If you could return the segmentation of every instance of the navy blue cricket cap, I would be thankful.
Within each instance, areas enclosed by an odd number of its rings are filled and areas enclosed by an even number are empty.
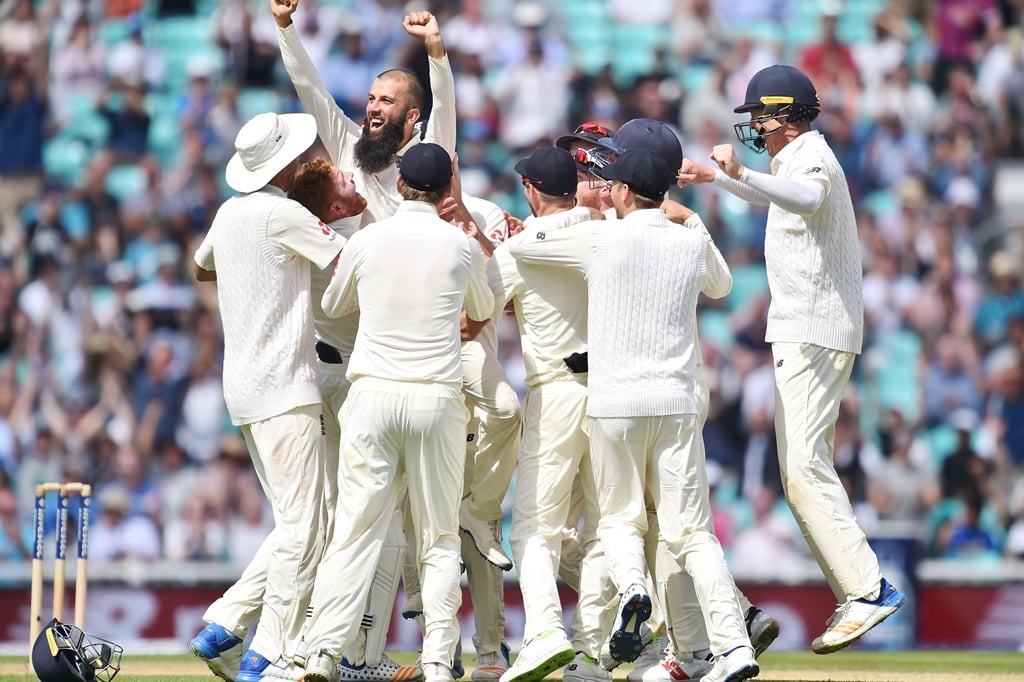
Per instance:
[[[450,183],[453,174],[451,157],[442,147],[434,143],[418,143],[410,148],[401,158],[399,162],[399,172],[406,185],[418,190],[432,192],[442,190]]]
[[[669,125],[651,118],[636,118],[625,123],[613,137],[601,142],[620,154],[626,151],[644,150],[658,155],[672,172],[671,182],[675,182],[675,174],[682,165],[683,153],[679,138]]]
[[[567,150],[557,147],[540,147],[531,156],[520,160],[514,165],[515,172],[528,181],[539,191],[544,194],[557,197],[574,196],[577,190],[577,175],[576,164]]]
[[[615,162],[599,170],[598,174],[606,180],[617,180],[628,186],[637,195],[653,200],[661,200],[673,182],[673,172],[669,170],[661,156],[650,151],[633,149],[623,152]]]

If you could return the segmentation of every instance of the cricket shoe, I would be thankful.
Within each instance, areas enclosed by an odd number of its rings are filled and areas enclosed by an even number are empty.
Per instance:
[[[472,514],[469,508],[469,497],[462,501],[459,511],[459,526],[471,539],[478,552],[489,562],[505,571],[512,570],[513,562],[502,549],[501,521],[483,521]]]
[[[478,655],[476,665],[471,677],[472,682],[498,682],[503,674],[509,669],[509,647],[503,642],[500,646],[500,651],[481,654]]]
[[[837,608],[828,621],[826,631],[812,642],[812,650],[818,654],[828,654],[839,650],[851,644],[894,613],[905,604],[906,597],[883,578],[880,584],[879,596],[875,600],[857,599],[849,599]]]
[[[417,682],[423,679],[423,672],[419,665],[401,666],[384,653],[379,664],[375,666],[371,666],[365,663],[358,665],[353,664],[343,657],[338,668],[338,677],[341,682]]]
[[[606,670],[599,664],[597,660],[579,652],[566,668],[562,678],[566,682],[611,682],[613,678],[612,672]]]
[[[304,675],[301,679],[301,682],[336,682],[338,674],[338,665],[332,657],[324,651],[321,651],[307,658]]]
[[[620,599],[619,612],[619,621],[609,640],[609,652],[612,658],[621,662],[632,662],[638,658],[644,647],[643,637],[640,632],[642,624],[650,617],[652,609],[652,602],[643,585],[638,583],[632,585],[625,591]]]
[[[243,656],[240,665],[239,671],[235,679],[238,682],[260,682],[264,677],[266,672],[270,666],[270,661],[253,649],[249,649]]]
[[[241,672],[238,679],[243,681],[257,679],[266,682],[301,682],[306,672],[303,667],[293,662],[289,662],[286,664],[281,664],[269,663],[258,678],[243,678]]]
[[[667,649],[663,658],[658,664],[643,671],[641,678],[643,682],[681,682],[687,680],[701,680],[711,671],[714,665],[709,654],[708,659],[695,657],[688,661],[680,661],[671,649]],[[631,673],[628,679],[632,681]]]
[[[188,648],[196,656],[203,659],[213,674],[229,682],[234,682],[237,677],[244,652],[242,639],[231,633],[221,626],[211,622],[202,629],[189,643]]]
[[[500,678],[500,682],[536,682],[544,679],[547,675],[572,662],[576,654],[563,629],[555,628],[539,634],[526,643],[511,666]]]
[[[454,679],[452,669],[440,663],[422,663],[424,675],[424,682],[453,682]]]
[[[607,670],[611,671],[620,665],[620,661],[612,658],[609,647],[609,643],[607,640],[602,646],[600,650],[600,664]],[[646,624],[642,624],[640,630],[641,638],[646,652],[646,647],[650,645],[655,639],[654,633]]]
[[[755,677],[759,674],[760,668],[754,657],[752,648],[740,646],[718,657],[710,671],[702,678],[702,682],[737,682]]]
[[[780,626],[777,620],[755,606],[750,606],[746,614],[746,627],[754,652],[755,659],[765,652],[780,634]]]
[[[627,674],[627,678],[628,682],[641,682],[645,671],[660,664],[666,654],[666,642],[664,638],[660,637],[655,637],[649,643],[645,645],[640,655],[636,660],[634,664],[634,669]]]

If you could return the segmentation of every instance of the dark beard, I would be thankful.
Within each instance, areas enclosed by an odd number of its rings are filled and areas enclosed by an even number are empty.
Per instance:
[[[355,164],[363,173],[375,174],[381,171],[391,164],[394,156],[399,150],[404,138],[404,129],[399,125],[392,122],[385,123],[378,135],[371,135],[369,131],[369,122],[364,122],[362,134],[354,146]]]

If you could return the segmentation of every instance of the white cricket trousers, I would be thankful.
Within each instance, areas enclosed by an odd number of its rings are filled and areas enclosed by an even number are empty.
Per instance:
[[[709,647],[710,642],[691,576],[675,561],[659,532],[655,515],[646,539],[646,548],[648,556],[648,566],[651,571],[662,606],[667,632],[677,656],[683,658],[689,653]],[[695,394],[697,405],[697,430],[701,435],[707,418],[710,399],[707,372],[700,365],[695,374]],[[738,588],[736,594],[740,607],[744,615],[752,604]],[[694,438],[694,447],[700,450],[699,457],[706,462],[706,453],[702,436]],[[652,545],[656,545],[656,557],[652,560]],[[707,530],[714,533],[713,523]]]
[[[507,492],[516,466],[521,430],[521,419],[519,399],[504,373],[504,369],[494,353],[488,351],[482,342],[474,340],[462,344],[463,388],[469,410],[479,422],[470,478],[464,492],[469,498],[469,510],[476,518],[486,521],[493,521],[502,519],[502,503]]]
[[[241,427],[256,473],[272,507],[275,525],[238,581],[207,609],[204,618],[243,638],[258,616],[261,622],[249,647],[273,662],[286,655],[290,656],[301,635],[303,623],[325,539],[326,511],[324,503],[324,440],[321,425],[321,404],[296,407],[289,412]]]
[[[341,451],[339,473],[339,504],[335,514],[335,527],[317,573],[312,600],[313,614],[307,635],[311,652],[325,651],[337,660],[354,643],[384,539],[402,493],[407,485],[413,533],[417,539],[418,567],[421,578],[425,628],[422,662],[451,666],[459,631],[456,615],[461,599],[457,510],[462,491],[466,411],[460,386],[431,383],[399,382],[365,377],[355,379],[341,411]]]
[[[325,502],[327,513],[326,538],[333,534],[334,515],[338,504],[338,476],[341,429],[340,424],[340,411],[349,393],[351,385],[346,375],[347,364],[327,363],[317,360],[318,386],[322,397],[325,440]],[[389,594],[400,578],[400,567],[394,565],[394,560],[389,561],[384,557],[397,555],[400,563],[404,556],[405,544],[402,514],[396,513],[386,536],[381,560],[373,577],[374,587]],[[344,655],[353,664],[361,665],[369,654],[373,666],[380,662],[375,647],[371,645],[367,651],[368,628],[361,628],[354,647]],[[390,625],[392,604],[388,604],[386,610],[380,604],[374,605],[371,600],[367,605],[366,612],[371,615],[372,629],[387,631]],[[382,638],[387,635],[377,632]]]
[[[877,558],[855,518],[850,501],[835,469],[834,460],[835,425],[837,421],[842,397],[852,372],[855,355],[809,344],[774,342],[772,348],[776,386],[775,424],[782,484],[790,508],[839,603],[877,593],[882,578]]]
[[[674,559],[692,578],[711,641],[711,649],[717,656],[739,646],[750,646],[733,579],[728,570],[720,544],[712,531],[711,511],[705,465],[700,448],[695,446],[697,416],[692,413],[661,416],[625,418],[591,418],[591,438],[594,467],[601,512],[598,535],[606,550],[609,570],[613,581],[621,591],[635,583],[646,584],[644,538],[648,528],[647,501],[656,509],[661,536]]]
[[[598,519],[597,496],[590,459],[590,440],[586,430],[587,389],[585,383],[569,380],[548,383],[531,388],[526,397],[524,412],[524,438],[519,463],[512,516],[510,543],[517,568],[525,613],[524,638],[526,642],[545,631],[565,628],[557,581],[565,532],[573,499],[574,482],[578,481],[582,494],[584,515],[592,520]],[[608,602],[614,599],[614,589],[608,579],[601,544],[583,542],[582,563],[595,562],[590,571],[580,566],[579,597],[573,637],[574,646],[592,655],[598,650],[607,633],[602,628],[602,615]]]

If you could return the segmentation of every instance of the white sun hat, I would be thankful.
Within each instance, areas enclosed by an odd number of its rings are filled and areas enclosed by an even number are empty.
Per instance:
[[[316,125],[314,117],[306,113],[280,114],[269,112],[259,114],[250,119],[240,130],[235,139],[236,152],[227,164],[225,176],[228,185],[236,191],[243,193],[253,192],[267,185],[277,174],[312,145],[317,135]]]

